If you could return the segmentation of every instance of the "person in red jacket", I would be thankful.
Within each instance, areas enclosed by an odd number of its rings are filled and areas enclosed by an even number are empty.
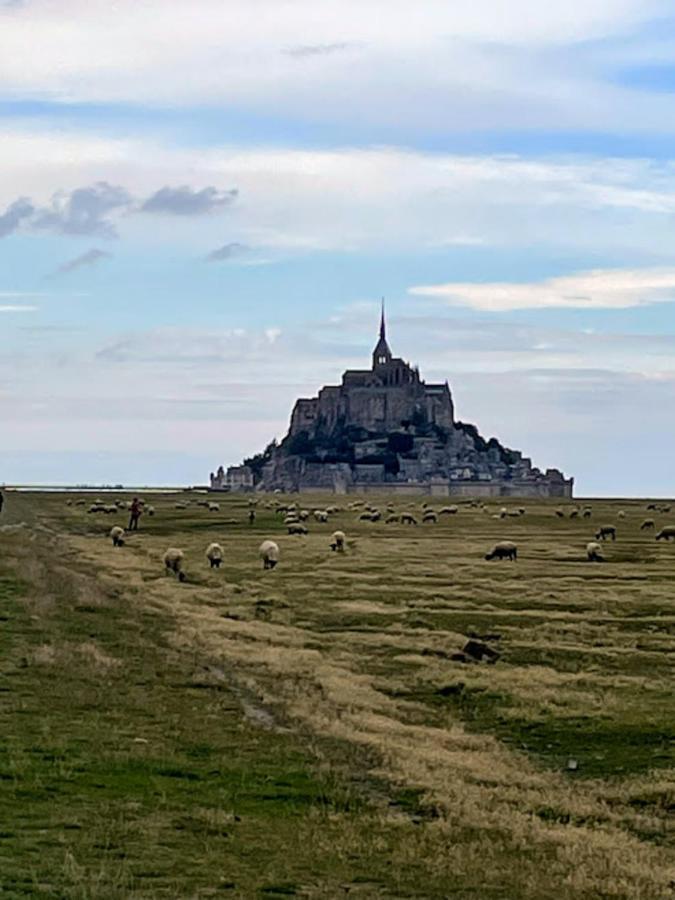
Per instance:
[[[138,525],[140,517],[142,513],[142,505],[137,497],[132,500],[130,511],[130,517],[128,529],[129,531],[138,530]]]

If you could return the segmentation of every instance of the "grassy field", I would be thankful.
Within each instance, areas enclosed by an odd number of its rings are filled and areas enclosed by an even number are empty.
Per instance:
[[[346,499],[260,497],[256,522],[249,525],[247,497],[220,497],[218,513],[195,505],[176,510],[177,496],[146,497],[157,509],[122,548],[114,548],[106,535],[125,515],[91,515],[59,494],[9,494],[0,527],[0,896],[73,898],[332,897],[529,898],[675,898],[675,543],[659,542],[639,525],[647,515],[661,524],[675,523],[675,515],[646,512],[646,501],[592,501],[592,519],[557,518],[553,501],[525,501],[525,516],[500,518],[467,504],[435,524],[412,526],[364,522]],[[289,537],[274,507],[284,501],[312,510],[336,501],[343,507],[325,525],[309,521],[309,536]],[[584,549],[598,525],[616,524],[617,542],[606,542],[604,564],[587,563]],[[163,574],[162,555],[170,545],[185,550],[186,583]],[[500,538],[518,542],[518,562],[486,562],[482,555]],[[278,540],[282,560],[276,569],[264,572],[256,552],[264,537]],[[499,655],[494,662],[474,662],[461,653],[469,638],[484,643]],[[223,568],[210,571],[203,550],[215,539],[226,549]],[[331,553],[327,543],[336,527],[347,532],[347,552]],[[371,500],[420,516],[422,501]]]

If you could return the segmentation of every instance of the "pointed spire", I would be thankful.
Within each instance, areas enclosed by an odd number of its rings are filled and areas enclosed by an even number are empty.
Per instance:
[[[379,335],[381,340],[386,340],[386,331],[385,312],[385,308],[384,297],[382,297],[381,302],[381,317]]]

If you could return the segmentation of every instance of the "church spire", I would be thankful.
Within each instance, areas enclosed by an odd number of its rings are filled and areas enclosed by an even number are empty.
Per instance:
[[[391,361],[392,355],[386,339],[386,326],[384,302],[384,298],[382,298],[381,315],[379,333],[379,340],[373,352],[373,370],[383,365],[387,365]]]

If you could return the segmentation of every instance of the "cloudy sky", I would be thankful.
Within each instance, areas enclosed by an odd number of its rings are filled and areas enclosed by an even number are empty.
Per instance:
[[[532,456],[536,465],[562,467],[583,495],[675,495],[675,19],[672,0],[452,0],[73,0],[0,0],[0,482],[202,483],[218,464],[232,464],[284,433],[294,399],[338,380],[344,367],[365,364],[376,336],[379,296],[386,296],[393,350],[419,365],[427,379],[450,379],[459,417]]]

